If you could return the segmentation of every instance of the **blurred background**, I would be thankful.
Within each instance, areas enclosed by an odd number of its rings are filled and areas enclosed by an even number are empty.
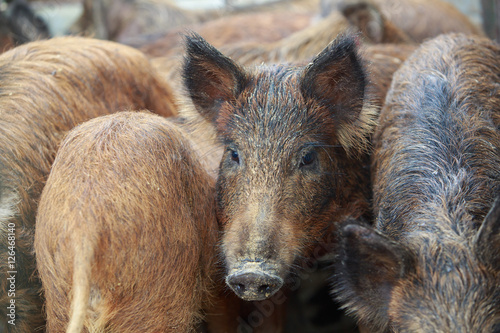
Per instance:
[[[80,1],[74,0],[60,1],[37,1],[33,2],[33,7],[37,13],[46,21],[53,36],[63,35],[67,30],[78,18],[82,14],[83,7]],[[266,3],[276,2],[276,0],[175,0],[176,4],[182,8],[191,9],[203,9],[201,8],[211,9],[229,7],[243,7]],[[472,21],[478,25],[483,25],[482,14],[482,5],[480,0],[445,0],[454,4],[458,9],[468,16]],[[493,13],[493,7],[496,0],[482,0],[486,3],[487,11]],[[280,1],[286,2],[286,0]]]

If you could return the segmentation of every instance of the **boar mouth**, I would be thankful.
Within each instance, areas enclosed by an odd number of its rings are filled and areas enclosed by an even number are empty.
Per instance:
[[[277,275],[275,270],[263,267],[265,264],[262,262],[247,262],[243,265],[230,271],[226,278],[226,283],[233,291],[237,296],[247,301],[255,301],[264,300],[272,296],[283,286],[284,282],[282,278]]]

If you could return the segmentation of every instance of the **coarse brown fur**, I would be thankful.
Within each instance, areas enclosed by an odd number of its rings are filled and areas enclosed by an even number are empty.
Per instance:
[[[362,57],[366,63],[367,74],[369,79],[368,89],[374,99],[374,104],[381,107],[384,104],[387,92],[389,90],[394,72],[402,65],[406,58],[412,54],[417,49],[417,45],[413,44],[374,44],[362,46],[360,49]]]
[[[372,159],[374,212],[376,219],[374,228],[354,222],[344,226],[341,233],[342,244],[338,261],[337,294],[348,309],[373,331],[414,332],[497,332],[500,326],[500,201],[494,199],[500,195],[500,85],[500,46],[485,38],[454,34],[438,37],[423,44],[395,74],[374,138],[374,152]]]
[[[331,18],[322,20],[318,23],[313,24],[286,37],[277,41],[269,43],[246,41],[230,44],[221,45],[220,48],[224,54],[243,65],[257,65],[263,63],[273,63],[296,62],[308,60],[312,58],[328,45],[337,35],[345,31],[349,26],[347,20],[339,13],[334,13]],[[167,80],[174,82],[181,82],[182,73],[181,68],[182,58],[178,55],[170,55],[172,56],[159,57],[152,60],[153,65],[162,73]],[[149,53],[153,51],[149,50],[145,51]]]
[[[368,171],[365,167],[369,145],[369,137],[375,123],[376,111],[370,105],[369,96],[365,94],[366,76],[352,37],[340,37],[316,57],[309,66],[264,65],[251,69],[244,69],[223,55],[197,35],[187,38],[187,55],[184,70],[185,85],[199,115],[214,127],[219,139],[225,146],[217,183],[217,215],[223,229],[222,249],[227,271],[226,279],[242,270],[249,270],[272,280],[277,284],[265,285],[261,293],[238,293],[235,286],[228,283],[239,296],[248,300],[263,300],[279,290],[280,284],[298,262],[307,257],[334,229],[335,223],[349,216],[358,217],[368,213]]]
[[[218,228],[215,213],[214,179],[206,173],[201,156],[196,154],[187,134],[178,126],[159,116],[144,112],[122,112],[93,119],[71,130],[60,147],[40,200],[35,241],[38,267],[46,298],[47,332],[62,332],[68,327],[68,332],[193,332],[202,317],[201,309],[210,303],[215,265]]]
[[[374,6],[378,8],[382,14],[393,26],[402,31],[414,41],[419,43],[429,38],[435,37],[441,34],[454,32],[460,33],[484,35],[481,28],[474,25],[468,17],[457,9],[452,3],[444,0],[321,0],[321,16],[326,17],[331,13],[352,3],[361,3],[365,2],[368,6]]]
[[[72,37],[63,37],[23,45],[0,55],[0,143],[0,271],[4,273],[13,270],[8,268],[7,225],[15,223],[16,317],[16,326],[6,324],[6,307],[13,298],[8,296],[8,283],[4,278],[0,283],[0,327],[9,332],[33,332],[43,325],[41,309],[40,284],[35,274],[35,263],[32,251],[37,204],[59,143],[65,133],[78,124],[93,117],[126,109],[147,108],[166,117],[177,113],[169,87],[154,74],[147,58],[137,50],[111,42]]]

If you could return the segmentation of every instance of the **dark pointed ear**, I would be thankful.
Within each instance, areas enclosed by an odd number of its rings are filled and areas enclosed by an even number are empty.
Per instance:
[[[497,197],[492,206],[489,212],[485,218],[482,225],[479,230],[475,240],[475,244],[476,254],[479,260],[489,267],[497,271],[500,271],[500,197]]]
[[[366,75],[357,52],[356,40],[354,36],[342,36],[335,40],[328,46],[305,68],[301,82],[301,90],[303,95],[308,98],[312,98],[317,100],[322,104],[330,108],[337,118],[345,120],[355,117],[359,114],[363,105],[363,100],[365,92],[366,80]]]
[[[313,99],[328,110],[334,120],[340,142],[347,150],[352,146],[357,146],[366,144],[365,136],[371,133],[374,128],[376,113],[364,108],[365,100],[365,88],[367,84],[367,80],[363,64],[357,50],[357,41],[354,35],[340,36],[323,50],[304,70],[301,80],[301,92],[306,99]]]
[[[369,226],[358,223],[350,223],[342,226],[339,235],[338,259],[336,263],[336,272],[334,286],[334,292],[338,300],[343,303],[347,310],[356,314],[361,321],[374,325],[381,328],[386,325],[387,315],[386,310],[390,301],[392,289],[410,268],[411,262],[408,250],[386,237]]]
[[[208,43],[199,35],[193,33],[185,37],[186,49],[186,56],[183,71],[183,77],[185,86],[197,110],[203,117],[212,122],[217,118],[217,114],[222,103],[236,98],[248,81],[243,69]]]

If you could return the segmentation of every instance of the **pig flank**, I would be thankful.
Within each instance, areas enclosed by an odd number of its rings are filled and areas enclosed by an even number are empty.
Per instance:
[[[184,78],[189,93],[198,112],[215,127],[218,137],[226,147],[221,163],[217,186],[217,215],[224,231],[222,248],[227,268],[226,282],[242,299],[253,300],[265,299],[279,290],[290,269],[297,261],[310,255],[313,248],[332,231],[335,222],[349,215],[360,216],[367,212],[367,172],[364,168],[369,135],[374,125],[375,111],[366,100],[364,70],[356,52],[355,41],[353,37],[341,37],[333,42],[306,67],[281,65],[256,67],[252,70],[244,69],[206,43],[201,37],[194,35],[187,38],[187,56],[184,68]]]
[[[374,332],[497,332],[500,327],[500,275],[499,256],[500,202],[494,200],[500,193],[500,98],[498,81],[500,73],[500,47],[489,39],[456,34],[439,36],[423,44],[396,72],[374,138],[374,153],[372,159],[374,213],[377,218],[374,227],[356,223],[350,223],[341,228],[336,294],[348,310],[353,313]]]

